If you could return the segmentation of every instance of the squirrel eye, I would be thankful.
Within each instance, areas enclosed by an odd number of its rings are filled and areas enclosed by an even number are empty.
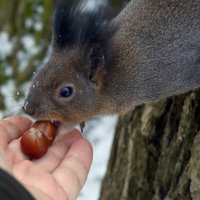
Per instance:
[[[60,95],[63,97],[70,97],[72,95],[73,91],[72,87],[63,87],[60,91]]]

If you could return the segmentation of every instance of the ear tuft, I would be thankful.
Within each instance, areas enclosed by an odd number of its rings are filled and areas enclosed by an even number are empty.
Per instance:
[[[114,28],[109,27],[108,14],[111,19],[110,8],[108,5],[104,3],[100,4],[92,9],[89,9],[89,5],[87,5],[87,1],[82,0],[78,4],[76,0],[60,0],[56,9],[54,17],[53,36],[54,34],[54,44],[59,48],[63,48],[66,46],[76,46],[80,47],[91,46],[98,43],[102,46],[104,46],[113,34]]]
[[[55,45],[61,48],[65,46],[67,45],[65,44],[71,45],[73,44],[76,39],[76,38],[72,31],[73,23],[73,14],[75,7],[74,6],[73,0],[60,0],[56,8],[56,10],[54,16],[53,32],[54,36],[54,41]]]

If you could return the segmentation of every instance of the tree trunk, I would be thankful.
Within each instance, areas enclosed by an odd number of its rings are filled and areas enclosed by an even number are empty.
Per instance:
[[[197,91],[171,98],[165,101],[152,104],[147,104],[136,109],[132,112],[120,117],[116,132],[109,163],[107,173],[104,179],[100,199],[103,200],[200,200],[200,122],[200,92]]]

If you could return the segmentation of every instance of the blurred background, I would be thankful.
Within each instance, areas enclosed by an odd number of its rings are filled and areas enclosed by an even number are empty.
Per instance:
[[[0,0],[0,117],[1,119],[7,116],[19,114],[23,115],[21,108],[31,82],[31,80],[37,69],[45,63],[51,50],[51,42],[53,14],[57,0],[20,0],[10,1]],[[83,200],[87,199],[94,200],[98,199],[102,177],[104,176],[106,170],[107,162],[109,158],[114,132],[117,121],[117,117],[110,117],[106,118],[99,118],[87,122],[84,134],[92,144],[94,149],[94,159],[91,171],[86,185],[83,189],[78,200]],[[110,5],[112,6],[116,14],[129,0],[109,0]],[[92,3],[93,5],[97,4],[101,0],[88,0],[88,5]]]
[[[44,63],[50,48],[52,15],[55,5],[55,1],[43,0],[22,0],[8,1],[0,0],[0,118],[11,114],[15,114],[19,113],[26,93],[34,72]]]

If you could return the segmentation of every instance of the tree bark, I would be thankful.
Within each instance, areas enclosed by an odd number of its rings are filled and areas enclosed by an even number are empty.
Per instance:
[[[196,91],[183,95],[170,98],[165,101],[144,105],[137,108],[132,112],[120,117],[117,128],[107,172],[104,179],[100,199],[103,200],[188,200],[200,200],[200,122],[200,92]]]

